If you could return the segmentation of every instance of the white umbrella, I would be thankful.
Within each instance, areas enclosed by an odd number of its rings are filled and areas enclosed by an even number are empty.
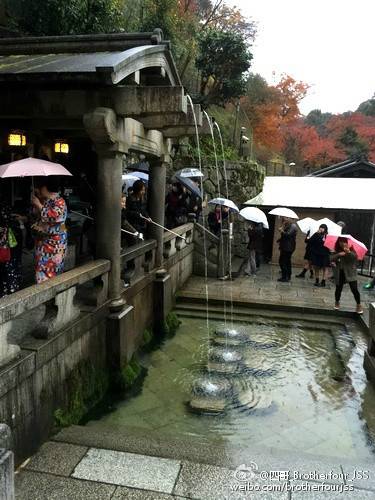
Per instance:
[[[297,224],[302,232],[306,234],[307,232],[308,234],[309,230],[312,235],[311,231],[312,225],[316,223],[315,219],[314,219],[310,217],[305,217],[307,218],[302,219],[297,222]]]
[[[225,206],[237,212],[239,212],[239,210],[237,206],[231,200],[223,198],[214,198],[208,202],[209,204],[216,205]]]
[[[134,176],[141,180],[148,182],[149,178],[149,174],[141,171],[134,171],[136,172],[132,172],[130,175]]]
[[[135,181],[140,179],[140,178],[132,174],[125,174],[123,175],[122,176],[122,181],[129,182],[135,182]]]
[[[176,171],[176,175],[177,173],[182,177],[189,178],[200,177],[204,177],[204,174],[197,168],[185,168],[181,170],[177,172]]]
[[[313,221],[310,226],[310,233],[312,234],[318,231],[319,227],[323,224],[327,225],[328,230],[328,234],[337,236],[341,235],[342,231],[342,227],[337,224],[329,219],[328,218],[324,218],[317,221]]]
[[[299,219],[298,215],[292,210],[288,208],[282,207],[277,207],[269,212],[269,214],[278,216],[285,217],[293,219]]]
[[[269,229],[269,225],[267,219],[266,214],[258,208],[256,207],[247,207],[240,210],[240,215],[247,220],[250,221],[257,223],[262,223],[263,227],[267,229]]]

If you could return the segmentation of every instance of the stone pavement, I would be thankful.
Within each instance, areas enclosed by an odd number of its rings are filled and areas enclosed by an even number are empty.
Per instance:
[[[36,455],[21,467],[16,475],[16,498],[20,500],[128,499],[162,500],[181,498],[214,500],[247,498],[264,500],[335,499],[347,500],[352,499],[370,500],[375,498],[375,467],[374,463],[352,464],[338,460],[328,463],[326,458],[286,457],[277,451],[265,457],[253,451],[250,458],[238,449],[237,466],[223,449],[193,441],[167,443],[165,439],[159,441],[154,436],[138,435],[90,435],[90,430],[83,427],[74,426],[61,432],[51,441],[44,444]],[[100,439],[102,448],[92,447],[92,440]],[[366,478],[352,480],[355,470]],[[183,458],[190,449],[192,459]],[[203,458],[197,462],[198,454]]]
[[[328,280],[326,288],[314,287],[314,279],[307,278],[303,279],[295,278],[295,274],[299,273],[301,269],[294,269],[291,282],[287,283],[278,283],[279,267],[271,265],[262,265],[256,277],[249,277],[245,275],[236,278],[231,282],[208,278],[208,294],[210,299],[223,300],[224,298],[229,301],[232,295],[234,301],[249,303],[269,308],[282,308],[291,307],[302,312],[312,312],[316,313],[329,311],[334,314],[334,300],[335,284]],[[178,295],[185,298],[194,297],[206,298],[206,290],[204,279],[200,277],[192,276]],[[358,280],[364,312],[363,319],[368,326],[368,307],[370,302],[375,302],[375,291],[365,291],[361,288],[369,279],[359,276]],[[355,312],[355,302],[348,285],[345,285],[342,295],[340,312],[344,314]]]

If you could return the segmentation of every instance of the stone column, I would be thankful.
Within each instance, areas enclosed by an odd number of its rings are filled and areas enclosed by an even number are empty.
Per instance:
[[[97,258],[104,258],[111,261],[111,270],[109,276],[109,298],[114,306],[120,297],[121,293],[120,285],[121,281],[120,250],[121,252],[121,206],[120,208],[122,182],[121,178],[122,174],[122,158],[118,153],[104,150],[101,147],[98,152],[97,188],[96,237],[96,254]]]
[[[121,209],[122,167],[122,155],[118,148],[117,117],[113,110],[108,108],[98,108],[93,112],[84,116],[84,123],[87,131],[93,141],[98,155],[97,178],[97,200],[96,223],[96,257],[111,260],[111,267],[109,278],[108,296],[111,301],[111,311],[121,310],[125,302],[121,297],[121,266],[120,262],[121,240]]]
[[[166,170],[167,164],[162,160],[155,160],[150,162],[149,180],[148,189],[148,208],[150,217],[156,222],[164,226],[165,224],[165,204]],[[161,267],[163,263],[163,241],[164,229],[149,223],[148,236],[157,241],[157,245],[155,260],[156,267]]]

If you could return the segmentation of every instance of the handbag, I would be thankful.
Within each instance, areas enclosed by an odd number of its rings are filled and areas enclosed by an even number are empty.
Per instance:
[[[4,263],[9,262],[11,258],[11,254],[10,249],[9,247],[0,247],[0,263]]]
[[[12,248],[16,247],[18,243],[13,231],[11,228],[9,228],[8,233],[8,244],[10,248]]]

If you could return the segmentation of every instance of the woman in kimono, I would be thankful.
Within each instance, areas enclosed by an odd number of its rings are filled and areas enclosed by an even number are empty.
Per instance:
[[[67,215],[67,208],[64,200],[57,191],[54,179],[46,177],[37,180],[35,184],[35,194],[32,198],[32,204],[35,210],[37,218],[37,222],[32,226],[35,242],[35,264],[36,282],[41,283],[62,273],[64,268],[64,262],[67,245],[67,233],[65,222]]]

